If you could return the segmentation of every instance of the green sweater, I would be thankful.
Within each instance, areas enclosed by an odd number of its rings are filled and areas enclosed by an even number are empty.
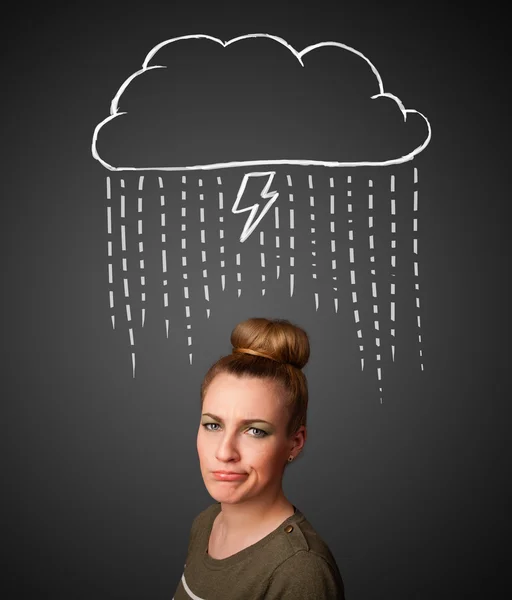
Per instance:
[[[327,545],[320,537],[298,509],[276,529],[256,543],[235,554],[223,559],[214,559],[207,553],[208,543],[214,520],[221,510],[221,503],[215,503],[200,513],[193,521],[184,571],[173,598],[177,600],[344,600],[343,583],[337,564]]]

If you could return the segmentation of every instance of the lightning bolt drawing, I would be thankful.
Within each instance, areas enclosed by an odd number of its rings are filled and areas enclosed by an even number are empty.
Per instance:
[[[245,224],[240,238],[240,242],[244,242],[251,234],[277,199],[280,193],[273,191],[269,191],[272,182],[276,171],[269,172],[253,172],[245,174],[237,194],[237,197],[232,208],[233,213],[238,214],[249,211],[250,213]],[[257,203],[245,208],[238,208],[245,191],[248,182],[250,177],[267,177],[267,182],[260,194],[261,198],[268,201],[266,205],[261,209],[259,216],[255,219],[261,204]]]

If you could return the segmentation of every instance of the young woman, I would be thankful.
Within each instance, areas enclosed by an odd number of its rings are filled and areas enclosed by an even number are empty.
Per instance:
[[[232,353],[218,360],[207,372],[201,387],[201,418],[197,438],[197,447],[203,480],[209,493],[216,502],[197,516],[192,525],[185,567],[173,600],[344,600],[342,579],[335,560],[328,547],[304,516],[284,495],[282,485],[284,470],[302,451],[307,437],[306,422],[308,399],[307,380],[302,370],[309,358],[309,340],[305,331],[287,321],[253,318],[238,324],[231,334]]]

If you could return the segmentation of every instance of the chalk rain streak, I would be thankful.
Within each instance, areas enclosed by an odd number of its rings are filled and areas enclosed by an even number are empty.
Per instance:
[[[356,170],[347,176],[345,169],[334,176],[328,175],[328,189],[311,174],[298,176],[289,173],[282,176],[278,200],[253,233],[259,241],[260,292],[262,297],[285,274],[289,298],[293,298],[298,286],[306,288],[311,295],[315,312],[324,311],[339,314],[340,302],[346,294],[352,306],[354,345],[360,355],[360,368],[364,370],[372,338],[375,345],[373,360],[376,365],[375,375],[382,403],[383,378],[382,355],[388,351],[392,362],[396,360],[397,278],[397,260],[412,261],[417,340],[422,371],[424,367],[420,306],[419,224],[419,185],[418,168],[413,168],[414,187],[411,205],[412,248],[410,252],[400,243],[399,216],[400,205],[396,196],[396,174],[389,174],[387,192],[374,190],[372,178],[367,178],[367,198],[361,197],[360,186],[355,197],[354,177],[360,177]],[[226,220],[235,199],[232,190],[226,195],[222,176],[188,174],[181,176],[180,211],[176,213],[176,185],[171,189],[165,176],[156,176],[159,194],[159,224],[161,300],[165,337],[185,326],[189,364],[193,362],[195,342],[194,327],[199,314],[193,312],[190,261],[198,251],[201,263],[202,293],[206,319],[211,317],[212,286],[221,292],[236,291],[236,298],[244,297],[244,243],[227,244],[227,237],[239,236],[247,215],[241,215],[238,222],[240,231],[226,232]],[[106,177],[106,220],[108,304],[112,329],[119,331],[122,321],[119,311],[123,306],[133,373],[135,378],[137,326],[132,309],[137,288],[130,289],[138,278],[141,330],[151,314],[147,315],[148,271],[144,222],[149,205],[156,200],[144,191],[149,175],[138,177],[135,208],[127,207],[126,178]],[[379,293],[376,259],[383,250],[377,243],[375,231],[388,226],[390,239],[387,295]],[[172,206],[174,223],[179,218],[180,241],[179,274],[182,289],[169,269],[171,259],[169,222]],[[297,225],[305,226],[307,221],[307,240],[299,239],[299,245],[309,243],[309,260],[305,263],[303,253],[299,264]],[[375,208],[380,203],[388,204],[388,222],[377,223]],[[368,269],[355,245],[367,236]],[[373,321],[362,318],[360,301],[371,302]],[[192,238],[187,226],[194,218],[199,221],[199,239]],[[127,211],[136,213],[136,230],[129,232]],[[138,250],[138,266],[127,250],[129,243],[136,243]],[[182,315],[178,314],[175,303],[171,306],[172,295],[181,295]],[[211,280],[209,266],[215,260],[221,269],[214,270],[219,279]],[[384,315],[389,338],[389,344],[383,345],[382,327]],[[319,251],[318,240],[326,238],[329,250]],[[361,218],[362,208],[366,204],[366,227]],[[322,202],[328,207],[322,220]],[[322,287],[323,278],[331,283]],[[347,254],[339,254],[344,247]]]

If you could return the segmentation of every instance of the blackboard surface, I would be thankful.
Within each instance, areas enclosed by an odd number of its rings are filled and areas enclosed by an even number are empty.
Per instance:
[[[170,599],[181,576],[191,522],[211,501],[201,480],[195,446],[201,377],[211,363],[229,350],[229,333],[236,323],[251,316],[285,317],[303,326],[311,336],[309,434],[304,457],[287,472],[284,489],[329,544],[343,574],[347,600],[398,599],[414,600],[499,597],[503,590],[510,534],[509,341],[508,123],[509,82],[504,52],[507,35],[503,18],[488,9],[380,4],[314,3],[309,6],[256,5],[194,6],[145,2],[139,8],[117,3],[15,8],[3,36],[2,244],[4,248],[2,309],[3,540],[3,578],[9,599]],[[273,281],[277,253],[266,228],[267,271],[261,270],[259,229],[243,243],[241,295],[237,297],[237,244],[246,217],[229,211],[246,169],[186,173],[145,172],[145,198],[159,198],[161,176],[169,198],[186,187],[193,210],[199,211],[201,186],[212,196],[222,175],[226,201],[227,289],[220,291],[220,254],[211,265],[211,299],[203,297],[200,221],[191,222],[190,287],[192,317],[188,322],[175,293],[163,311],[159,208],[147,211],[145,224],[156,243],[146,242],[147,298],[133,287],[135,345],[130,343],[120,267],[109,289],[107,244],[121,250],[118,202],[124,184],[129,242],[134,244],[139,173],[107,170],[90,153],[94,129],[108,115],[115,93],[157,43],[179,36],[202,34],[226,40],[254,32],[281,37],[298,50],[328,39],[358,49],[376,65],[388,91],[429,118],[433,137],[424,151],[391,172],[363,166],[350,170],[354,202],[354,231],[368,218],[368,185],[388,200],[391,173],[397,178],[399,245],[419,244],[419,275],[414,275],[414,255],[397,248],[396,357],[392,362],[389,317],[382,317],[382,342],[388,354],[377,360],[374,330],[366,326],[365,349],[360,352],[350,280],[349,237],[340,238],[338,305],[335,312],[332,272],[322,265],[313,279],[309,239],[297,208],[296,280],[292,298],[284,247],[281,279]],[[180,126],[182,154],[174,148],[170,161],[195,159],[201,141],[201,160],[229,160],[248,113],[237,113],[236,129],[218,101],[212,136],[199,140],[192,123]],[[281,200],[288,197],[287,175],[307,200],[309,175],[313,176],[317,198],[331,194],[330,177],[346,200],[348,172],[329,167],[273,166]],[[115,138],[98,137],[100,151],[119,160],[159,159],[158,120],[130,148],[130,130]],[[362,286],[384,288],[382,264],[390,260],[391,214],[376,202],[373,215],[386,225],[385,250],[375,250],[378,271],[373,280],[369,268],[372,247],[354,242]],[[272,147],[283,153],[293,145],[298,157],[310,147],[295,127],[309,99],[286,97],[287,84],[273,85],[292,115]],[[329,140],[330,106],[304,120],[318,119],[311,140],[312,157],[323,157],[323,147],[342,152],[337,140]],[[268,120],[250,122],[251,144],[245,137],[240,156],[249,159],[268,149]],[[183,292],[177,238],[169,235],[169,288]],[[402,141],[390,134],[389,143],[374,135],[371,147],[377,157]],[[372,295],[359,295],[362,324],[372,322]],[[317,222],[330,220],[327,201],[315,204]],[[111,193],[114,233],[107,234],[107,187]],[[320,68],[315,83],[322,92],[333,82]],[[318,235],[318,254],[330,252],[330,237]],[[418,216],[399,193],[412,197],[419,190]],[[139,258],[135,244],[124,255],[131,264]],[[260,91],[259,103],[272,115],[272,105]],[[205,251],[219,253],[219,241],[205,245]],[[109,304],[109,290],[116,296],[115,311]],[[198,115],[205,111],[204,100],[197,100]],[[142,308],[146,308],[144,330],[139,324]],[[251,80],[236,61],[247,86]],[[361,139],[354,128],[352,148]],[[265,295],[260,274],[267,273]],[[391,298],[381,295],[388,312]],[[411,228],[419,215],[419,231]]]

